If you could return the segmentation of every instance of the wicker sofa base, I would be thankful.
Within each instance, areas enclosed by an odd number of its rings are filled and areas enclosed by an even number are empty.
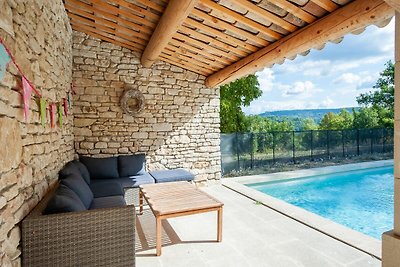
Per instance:
[[[134,206],[130,205],[123,207],[90,210],[81,212],[72,212],[48,215],[42,215],[42,212],[45,208],[49,200],[54,193],[55,189],[52,189],[27,217],[22,221],[22,256],[23,266],[61,266],[65,267],[74,266],[113,266],[118,267],[135,266],[135,210]]]

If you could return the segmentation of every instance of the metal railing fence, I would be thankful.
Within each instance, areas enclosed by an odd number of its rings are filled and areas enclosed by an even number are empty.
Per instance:
[[[291,131],[277,132],[221,134],[221,150],[222,172],[223,174],[244,169],[255,168],[274,164],[277,162],[293,162],[295,163],[308,160],[328,160],[334,158],[342,158],[379,153],[393,153],[393,129],[380,128],[378,129],[356,129],[334,130]]]

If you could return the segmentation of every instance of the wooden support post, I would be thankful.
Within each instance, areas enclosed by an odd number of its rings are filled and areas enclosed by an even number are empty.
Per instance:
[[[396,267],[400,266],[400,255],[398,252],[400,249],[400,168],[400,116],[400,46],[400,12],[396,12],[395,54],[395,93],[394,122],[394,230],[386,232],[382,235],[382,267]]]
[[[194,7],[198,0],[170,0],[169,3],[153,33],[143,53],[141,58],[141,62],[144,67],[150,67],[158,58],[163,50],[167,45],[189,14]]]
[[[162,220],[160,216],[156,216],[156,256],[160,256],[161,255],[162,237],[161,239],[162,231]]]
[[[295,32],[252,54],[209,76],[206,80],[207,87],[213,87],[233,81],[239,78],[255,72],[264,67],[270,66],[287,58],[291,58],[312,48],[319,47],[327,42],[337,39],[348,33],[392,17],[394,14],[394,9],[382,0],[356,0],[347,5],[338,9],[327,16],[317,21],[309,26]]]

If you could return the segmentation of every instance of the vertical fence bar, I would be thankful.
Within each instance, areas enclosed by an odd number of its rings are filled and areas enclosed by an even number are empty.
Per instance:
[[[327,144],[327,155],[329,160],[330,156],[330,146],[329,141],[330,133],[329,135],[330,131],[331,130],[327,130],[326,132]]]
[[[240,163],[239,148],[239,143],[238,136],[238,132],[236,132],[236,146],[237,162],[237,171],[241,170],[240,169]]]
[[[356,131],[357,135],[356,134],[357,139],[357,156],[361,155],[360,154],[360,146],[359,148],[360,142],[360,138],[359,129],[357,129],[357,133]]]
[[[275,132],[272,132],[273,139],[272,140],[272,145],[273,159],[273,164],[277,163],[276,162],[275,153]]]
[[[314,131],[312,130],[310,130],[310,153],[311,161],[313,161],[313,135]]]
[[[293,162],[296,163],[295,156],[295,131],[292,131],[292,148]]]
[[[251,169],[255,168],[254,167],[254,133],[251,133],[250,137],[251,147],[250,145],[251,152],[250,150],[251,162]]]
[[[341,130],[342,144],[342,155],[343,159],[345,156],[345,150],[344,135],[344,130]]]
[[[384,127],[382,130],[382,153],[385,153],[386,136],[385,133],[386,129]]]
[[[370,154],[373,154],[373,144],[374,130],[372,129],[370,129]]]

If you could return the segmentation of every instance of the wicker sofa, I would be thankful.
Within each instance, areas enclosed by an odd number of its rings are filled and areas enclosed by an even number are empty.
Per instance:
[[[99,208],[77,211],[49,214],[44,214],[44,212],[60,187],[57,183],[22,222],[22,256],[23,266],[120,266],[135,266],[135,210],[134,206],[128,205],[124,205],[105,208]]]
[[[189,181],[194,178],[191,173],[181,169],[157,171],[148,173],[145,168],[145,154],[102,158],[81,157],[79,161],[75,160],[67,163],[59,173],[59,182],[46,195],[22,222],[22,258],[24,266],[135,266],[135,209],[133,203],[137,202],[138,196],[138,186],[147,183],[156,183],[182,180]]]

